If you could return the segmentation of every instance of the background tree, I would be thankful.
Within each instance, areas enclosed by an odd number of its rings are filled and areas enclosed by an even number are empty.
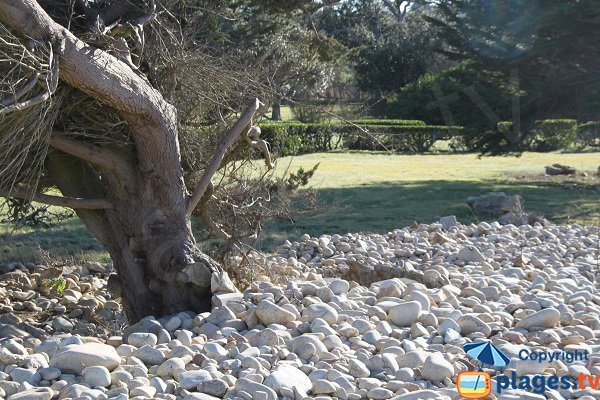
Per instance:
[[[526,132],[536,120],[554,118],[572,118],[585,121],[598,118],[597,95],[600,89],[600,77],[596,61],[600,55],[600,47],[596,39],[600,34],[600,10],[595,0],[542,1],[485,1],[447,0],[438,3],[439,13],[438,17],[427,17],[446,44],[441,52],[453,60],[471,60],[475,69],[483,73],[496,75],[498,89],[505,89],[512,95],[519,97],[519,117]],[[485,147],[490,149],[501,144],[502,136],[498,135]]]
[[[274,96],[272,119],[281,120],[280,103],[285,99],[313,97],[326,88],[332,79],[337,60],[344,52],[344,47],[333,38],[317,28],[314,22],[315,13],[322,8],[323,3],[308,2],[297,2],[302,4],[283,2],[251,1],[243,7],[237,7],[236,17],[224,22],[223,31],[227,36],[228,46],[237,48],[242,58],[256,60],[261,64],[269,66],[270,74],[263,83],[272,89]],[[333,4],[338,1],[330,1],[326,4]]]
[[[455,125],[464,127],[460,136],[455,143],[459,148],[478,151],[492,144],[512,145],[504,134],[496,130],[498,122],[512,120],[511,95],[510,88],[504,86],[502,77],[492,71],[480,70],[474,66],[473,62],[467,60],[440,72],[438,74],[428,73],[409,83],[389,96],[385,109],[385,115],[390,118],[415,119],[422,120],[431,125]]]
[[[343,2],[337,7],[320,10],[318,21],[320,27],[352,51],[346,59],[355,71],[355,83],[360,89],[369,93],[371,103],[376,103],[393,91],[398,89],[434,68],[435,62],[435,44],[436,36],[423,16],[433,10],[426,2],[402,1],[354,0]]]

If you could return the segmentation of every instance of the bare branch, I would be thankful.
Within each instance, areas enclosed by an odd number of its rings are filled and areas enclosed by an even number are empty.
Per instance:
[[[116,151],[107,148],[89,144],[75,139],[70,138],[60,133],[53,132],[49,144],[53,147],[66,153],[72,155],[88,162],[102,168],[120,173],[125,176],[129,174],[132,169],[124,155]]]
[[[45,92],[37,96],[28,100],[21,102],[14,103],[9,106],[0,109],[0,114],[8,113],[10,112],[23,110],[34,106],[47,101],[50,97],[50,92]]]
[[[56,90],[58,84],[59,68],[58,58],[54,56],[53,47],[50,43],[49,50],[49,54],[48,59],[49,69],[43,73],[37,72],[31,77],[23,87],[15,92],[12,99],[6,99],[0,102],[0,114],[23,110],[34,106],[49,100]],[[19,99],[31,91],[39,81],[44,74],[47,82],[45,91],[25,101],[19,101]],[[27,46],[31,46],[34,41],[29,41]]]
[[[41,74],[38,72],[33,75],[26,83],[23,87],[15,91],[12,98],[8,98],[0,101],[0,106],[7,107],[15,103],[22,97],[33,89],[37,83]]]
[[[226,232],[214,221],[209,212],[208,203],[212,200],[217,200],[213,195],[214,189],[212,182],[210,182],[206,189],[205,194],[202,199],[201,206],[201,217],[203,222],[220,238],[226,240],[230,239],[231,235]]]
[[[149,7],[148,11],[144,14],[134,19],[132,22],[133,25],[139,25],[139,26],[143,25],[152,20],[156,17],[156,5],[154,0],[150,0]]]
[[[198,204],[211,182],[211,179],[218,170],[225,157],[226,153],[233,143],[240,135],[245,128],[251,126],[253,117],[259,108],[261,103],[256,99],[246,110],[232,128],[230,128],[219,144],[216,151],[196,187],[189,201],[187,209],[187,213],[189,216]]]
[[[109,209],[113,208],[112,204],[108,201],[104,199],[88,199],[69,197],[56,196],[39,193],[34,193],[33,195],[27,190],[17,188],[10,190],[0,188],[0,197],[12,197],[25,199],[51,205],[71,208],[76,209]]]

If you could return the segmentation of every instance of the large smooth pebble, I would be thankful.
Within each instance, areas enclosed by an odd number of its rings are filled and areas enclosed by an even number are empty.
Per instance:
[[[275,391],[269,387],[265,385],[258,383],[246,378],[240,378],[235,383],[235,389],[239,391],[243,391],[249,393],[254,394],[258,392],[262,392],[266,393],[266,400],[277,400],[277,395]]]
[[[156,373],[159,376],[165,378],[170,378],[181,371],[185,370],[185,362],[180,358],[170,358],[163,362],[159,367]]]
[[[534,313],[529,315],[517,322],[516,328],[529,329],[536,329],[540,328],[543,329],[552,328],[558,326],[560,322],[560,313],[558,310],[551,308],[547,308]]]
[[[451,363],[446,360],[441,354],[437,353],[433,353],[426,359],[421,372],[421,376],[425,379],[434,382],[440,382],[447,378],[451,378],[454,374],[454,368]]]
[[[389,317],[393,324],[399,327],[406,327],[416,323],[418,319],[421,312],[421,303],[414,301],[410,301],[403,303],[399,304],[390,308],[389,313]]]
[[[366,365],[361,361],[356,359],[350,359],[348,362],[348,366],[349,374],[354,377],[357,378],[366,378],[370,376],[370,372]]]
[[[335,295],[346,294],[349,290],[350,285],[348,281],[341,279],[334,279],[329,285],[329,287]]]
[[[111,382],[111,377],[110,373],[106,367],[100,366],[91,366],[83,369],[82,375],[86,383],[87,383],[92,387],[96,387],[98,386],[102,387],[106,387],[110,386]]]
[[[79,345],[75,344],[65,346],[63,350],[60,350],[50,358],[49,366],[58,368],[64,373],[73,373],[79,375],[87,366],[101,366],[106,367],[109,371],[119,366],[121,359],[114,348],[105,344],[95,343],[87,343]]]
[[[204,370],[193,370],[179,373],[176,377],[180,384],[182,388],[187,390],[194,389],[199,385],[204,382],[213,379],[209,372]]]
[[[303,313],[305,315],[309,322],[311,322],[317,318],[320,318],[324,320],[330,325],[336,324],[338,318],[338,314],[336,310],[332,307],[326,304],[322,303],[317,304],[313,304],[306,308]]]
[[[492,331],[490,326],[479,318],[473,315],[464,315],[459,318],[457,322],[460,328],[460,331],[464,337],[473,333],[482,333],[485,337],[489,337]]]
[[[286,388],[291,389],[295,387],[300,393],[306,395],[312,386],[312,383],[306,374],[292,365],[283,364],[274,371],[264,380],[264,384],[272,389],[280,395],[281,395],[281,389]]]
[[[9,397],[10,400],[50,400],[54,397],[54,392],[49,388],[41,387],[39,388],[35,388],[16,393]]]
[[[261,322],[266,325],[275,324],[279,324],[284,325],[290,322],[295,320],[295,315],[289,311],[288,311],[268,300],[261,300],[255,310],[256,315]]]
[[[317,336],[309,334],[304,334],[295,338],[290,341],[290,345],[291,351],[301,356],[306,354],[306,348],[309,348],[309,344],[314,347],[316,355],[320,357],[323,353],[327,352],[327,348]]]
[[[416,351],[411,351],[404,354],[400,355],[396,358],[399,368],[405,368],[403,367],[412,368],[421,368],[424,364],[427,357],[427,353],[421,350],[414,350]]]

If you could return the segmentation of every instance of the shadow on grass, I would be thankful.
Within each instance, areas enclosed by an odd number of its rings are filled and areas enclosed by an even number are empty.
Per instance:
[[[324,189],[317,190],[320,200],[332,206],[321,212],[303,213],[296,221],[282,220],[271,221],[264,226],[262,239],[256,244],[264,250],[269,251],[287,239],[293,240],[305,233],[313,235],[354,232],[385,232],[406,226],[415,220],[422,223],[431,223],[446,215],[455,215],[463,223],[477,222],[478,218],[473,215],[465,203],[466,197],[501,191],[510,194],[519,194],[525,199],[525,208],[528,212],[544,216],[557,224],[575,223],[594,225],[599,223],[600,185],[597,180],[592,183],[580,182],[559,182],[547,180],[467,181],[450,181],[436,180],[413,182],[385,182],[375,185],[364,185],[350,188]],[[79,219],[73,218],[56,227],[45,229],[20,228],[13,233],[8,233],[6,225],[0,225],[0,262],[13,261],[31,261],[39,257],[40,249],[57,258],[79,260],[104,260],[108,258],[102,247],[88,232]]]
[[[263,239],[260,244],[261,249],[270,250],[287,238],[295,238],[304,233],[315,235],[328,233],[367,232],[385,232],[409,225],[414,221],[422,223],[431,223],[446,215],[455,215],[463,223],[480,221],[471,211],[465,202],[467,197],[502,191],[508,194],[520,194],[524,199],[526,211],[538,215],[543,216],[555,223],[578,223],[588,225],[597,224],[599,219],[600,184],[561,183],[542,181],[448,181],[436,181],[407,182],[401,183],[395,182],[346,188],[318,190],[319,199],[334,206],[328,210],[299,216],[297,221],[282,220],[272,221],[265,226]]]
[[[78,218],[74,217],[64,221],[59,225],[46,228],[20,227],[15,228],[7,224],[1,224],[0,229],[0,262],[13,261],[36,261],[44,257],[44,253],[54,258],[65,260],[107,260],[108,256],[98,241],[89,233],[84,225]]]

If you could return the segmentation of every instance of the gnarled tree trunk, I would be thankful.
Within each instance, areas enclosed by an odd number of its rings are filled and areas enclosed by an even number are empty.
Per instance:
[[[162,315],[183,310],[203,311],[210,308],[211,290],[211,274],[219,268],[197,249],[183,204],[174,204],[162,191],[181,191],[186,189],[176,185],[154,189],[144,176],[138,172],[133,191],[129,191],[118,183],[121,178],[104,172],[101,181],[98,173],[82,160],[55,150],[49,156],[46,163],[47,168],[63,195],[81,198],[93,198],[105,195],[114,208],[103,210],[75,209],[90,232],[105,246],[119,275],[112,276],[108,286],[112,292],[121,296],[129,318],[132,322],[146,315]]]
[[[21,36],[50,43],[59,58],[60,78],[62,82],[80,90],[118,112],[128,125],[135,149],[128,152],[114,148],[92,145],[65,135],[61,132],[53,132],[50,141],[51,151],[46,161],[47,171],[65,197],[74,198],[72,205],[88,228],[108,250],[120,277],[120,282],[112,285],[119,288],[130,320],[135,321],[146,315],[161,315],[187,309],[201,311],[209,310],[211,294],[211,276],[220,268],[197,249],[191,230],[189,215],[190,202],[183,178],[180,157],[176,111],[148,81],[131,68],[129,64],[106,52],[88,45],[77,38],[67,29],[57,23],[33,0],[3,0],[0,4],[0,21]],[[106,203],[97,210],[76,200],[104,198]]]

